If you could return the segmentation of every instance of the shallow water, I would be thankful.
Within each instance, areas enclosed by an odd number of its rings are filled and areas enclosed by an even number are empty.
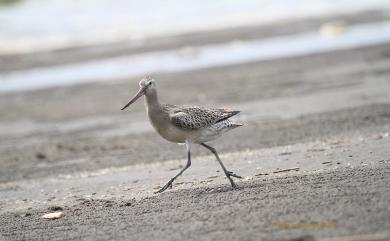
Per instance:
[[[379,44],[390,42],[390,22],[359,25],[347,28],[337,35],[329,36],[316,32],[310,32],[301,34],[258,40],[210,45],[193,48],[154,52],[100,60],[85,63],[12,72],[5,74],[0,74],[0,92],[20,91],[44,88],[52,86],[101,81],[107,81],[119,78],[130,77],[156,72],[171,72],[234,64],[310,54],[342,49]]]
[[[390,4],[388,0],[361,0],[357,1],[349,0],[340,1],[328,0],[236,0],[214,1],[201,0],[197,1],[185,0],[170,0],[166,1],[156,0],[133,1],[123,0],[112,1],[106,0],[88,0],[78,1],[56,0],[24,0],[19,3],[5,7],[0,7],[0,54],[9,54],[30,52],[119,41],[123,40],[140,39],[161,35],[169,35],[200,30],[208,30],[253,24],[260,24],[283,19],[302,18],[313,16],[332,15],[340,13],[348,13],[365,10],[390,9]]]

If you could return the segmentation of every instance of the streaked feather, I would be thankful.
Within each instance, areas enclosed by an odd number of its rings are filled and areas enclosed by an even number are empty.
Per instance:
[[[216,109],[193,106],[191,106],[164,105],[164,109],[169,110],[169,118],[172,124],[183,129],[195,130],[201,128],[207,127],[226,120],[235,115],[239,113],[239,111],[236,111],[224,109]]]

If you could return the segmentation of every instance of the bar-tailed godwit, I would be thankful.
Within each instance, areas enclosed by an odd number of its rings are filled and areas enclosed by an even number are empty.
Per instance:
[[[236,185],[231,177],[241,178],[241,177],[226,169],[219,157],[217,151],[212,147],[205,143],[216,139],[229,130],[243,125],[228,119],[240,112],[223,109],[216,109],[193,106],[188,106],[165,104],[160,103],[158,99],[155,80],[150,77],[145,77],[139,83],[140,88],[136,95],[121,109],[123,110],[129,106],[142,96],[145,95],[145,106],[150,121],[156,131],[165,139],[171,142],[178,143],[185,143],[187,150],[187,154],[188,158],[185,166],[179,173],[169,180],[167,184],[155,193],[160,193],[164,191],[168,188],[172,188],[172,184],[176,178],[180,176],[191,164],[191,144],[199,144],[211,151],[215,156],[231,184],[232,188],[236,188]]]

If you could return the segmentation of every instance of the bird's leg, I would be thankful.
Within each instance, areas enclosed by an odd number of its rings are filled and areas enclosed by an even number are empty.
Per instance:
[[[187,142],[186,141],[187,151],[188,157],[187,162],[183,169],[177,174],[172,178],[170,180],[166,185],[159,190],[154,193],[161,193],[165,191],[166,189],[171,188],[172,188],[172,184],[176,178],[180,176],[186,169],[190,167],[191,163],[191,143]]]
[[[241,176],[237,175],[230,171],[227,171],[225,167],[220,159],[216,150],[212,147],[204,143],[201,143],[202,147],[203,146],[212,152],[215,156],[217,160],[221,166],[226,176],[229,180],[231,184],[232,188],[237,188],[236,184],[234,182],[231,177],[242,178]]]

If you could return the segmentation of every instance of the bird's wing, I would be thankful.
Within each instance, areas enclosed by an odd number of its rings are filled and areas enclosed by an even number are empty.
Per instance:
[[[178,127],[185,129],[197,129],[212,125],[227,119],[239,113],[239,111],[235,111],[224,109],[215,109],[205,108],[193,106],[177,106],[169,105],[169,117],[172,124]]]

